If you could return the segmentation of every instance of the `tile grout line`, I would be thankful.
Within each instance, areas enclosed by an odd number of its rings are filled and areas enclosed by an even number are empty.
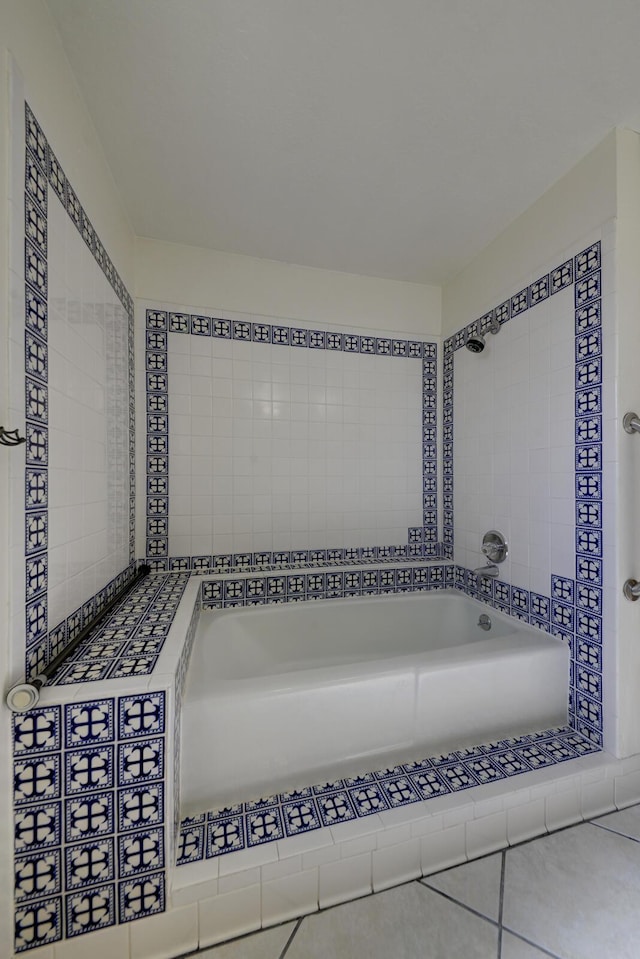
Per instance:
[[[596,820],[589,821],[585,821],[587,824],[595,826],[614,835],[616,835],[621,838],[629,840],[636,843],[640,843],[640,838],[634,837],[617,831],[606,825],[602,824]]]
[[[550,951],[539,944],[527,938],[509,927],[503,927],[507,932],[516,938],[539,951],[542,955],[550,957],[550,959],[562,959],[562,957],[555,953]]]
[[[499,897],[498,926],[498,940],[497,959],[502,959],[503,916],[506,867],[506,849],[503,849],[501,855],[501,871]]]
[[[278,959],[284,959],[293,941],[296,936],[305,917],[303,916],[298,919],[295,926],[290,935]]]
[[[499,925],[496,920],[458,900],[448,894],[429,885],[424,878],[422,878],[416,881],[428,890],[437,894],[443,898],[476,916],[486,921],[499,929]]]

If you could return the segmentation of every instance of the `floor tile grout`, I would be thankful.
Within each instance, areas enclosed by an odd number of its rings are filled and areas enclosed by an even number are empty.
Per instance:
[[[563,959],[558,954],[550,951],[534,941],[529,939],[512,929],[506,926],[503,926],[503,930],[514,936],[516,938],[538,950],[544,955],[550,957],[550,959]]]
[[[498,923],[498,944],[497,959],[501,959],[502,953],[503,914],[504,900],[506,865],[506,850],[503,849],[501,853],[501,870],[500,883],[499,900]]]
[[[280,954],[279,959],[283,959],[288,951],[295,937],[298,932],[303,921],[305,917],[300,917],[297,921],[295,926],[290,935],[281,953]]]
[[[462,902],[456,899],[450,895],[429,885],[424,879],[417,880],[418,884],[423,886],[433,892],[454,904],[469,912],[477,917],[486,921],[497,928],[499,924],[497,921]]]

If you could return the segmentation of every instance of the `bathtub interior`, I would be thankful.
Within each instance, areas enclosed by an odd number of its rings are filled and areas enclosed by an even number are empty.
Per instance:
[[[486,606],[455,594],[412,598],[414,604],[397,597],[301,604],[272,610],[232,610],[220,613],[203,612],[191,657],[182,709],[181,810],[184,817],[280,794],[387,770],[436,756],[565,726],[567,719],[569,653],[565,643],[491,610],[492,632],[477,629],[478,613],[487,612]],[[353,629],[348,654],[343,652],[345,623],[358,621],[363,603],[380,628],[370,651],[364,626]],[[407,638],[394,651],[393,627],[398,618],[398,600],[407,609]],[[425,602],[433,605],[435,649],[424,649]],[[323,619],[327,645],[326,656],[318,657],[311,651],[320,640]],[[231,653],[215,649],[218,642],[237,649]],[[295,648],[310,645],[306,661]],[[251,656],[257,644],[263,646],[258,657]],[[286,624],[286,635],[276,633]]]

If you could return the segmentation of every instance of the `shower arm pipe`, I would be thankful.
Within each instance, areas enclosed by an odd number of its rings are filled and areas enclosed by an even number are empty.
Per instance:
[[[39,700],[42,687],[46,684],[82,642],[109,613],[139,582],[149,574],[151,570],[148,565],[141,565],[132,580],[119,590],[112,598],[96,615],[63,649],[57,656],[52,659],[42,671],[31,679],[20,682],[11,687],[7,693],[6,700],[7,705],[12,712],[24,712],[35,706]]]
[[[640,419],[637,413],[633,412],[627,412],[623,418],[623,427],[625,431],[630,434],[636,432],[640,432]]]

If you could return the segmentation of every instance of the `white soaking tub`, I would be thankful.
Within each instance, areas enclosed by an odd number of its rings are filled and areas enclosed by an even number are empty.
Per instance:
[[[191,658],[182,709],[181,788],[183,815],[426,757],[449,750],[562,725],[567,721],[569,649],[562,641],[453,591],[310,602],[202,612]],[[482,613],[491,617],[491,629],[485,632],[477,623]]]

